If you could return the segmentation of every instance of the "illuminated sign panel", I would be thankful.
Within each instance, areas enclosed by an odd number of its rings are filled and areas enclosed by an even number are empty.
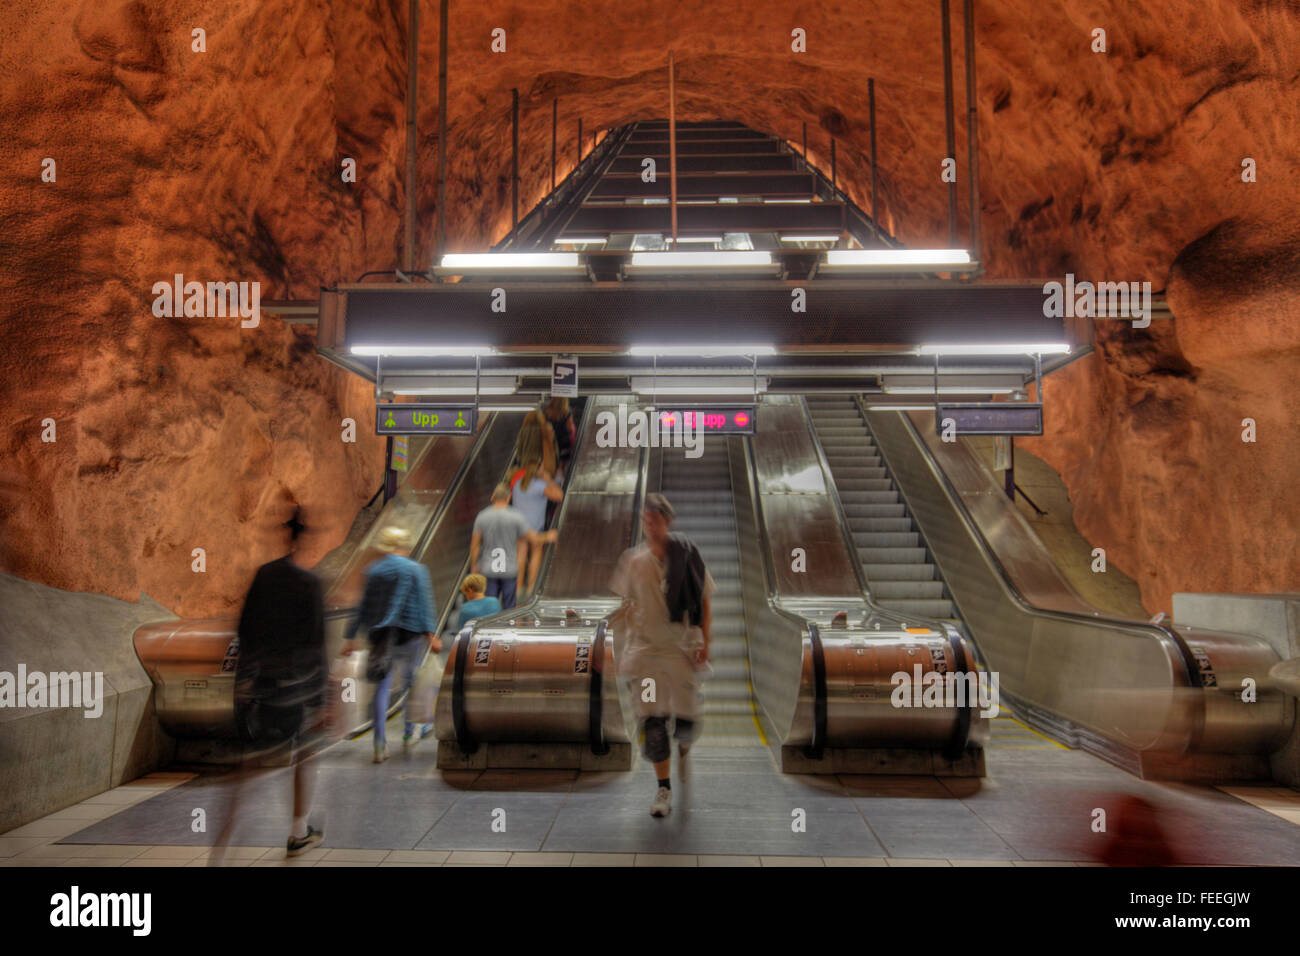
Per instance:
[[[939,405],[936,416],[936,432],[942,436],[950,420],[954,425],[953,435],[1043,435],[1042,405],[1038,403],[970,403]]]
[[[377,405],[376,433],[380,435],[425,434],[475,434],[476,410],[475,405],[459,405],[412,403]]]
[[[660,410],[656,412],[662,431],[684,427],[693,431],[700,430],[706,434],[754,434],[755,406],[685,406],[670,410]]]

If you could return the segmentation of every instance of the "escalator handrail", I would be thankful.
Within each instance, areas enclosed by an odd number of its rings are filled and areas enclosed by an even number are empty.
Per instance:
[[[828,694],[826,683],[824,649],[819,630],[813,622],[788,610],[779,603],[776,579],[772,564],[772,550],[756,480],[756,469],[751,436],[740,437],[750,501],[759,540],[759,559],[762,566],[769,609],[794,624],[802,635],[807,633],[814,669],[814,725],[813,742],[804,752],[820,760],[825,744],[827,723],[826,719]]]
[[[607,624],[607,619],[603,618],[597,624],[596,634],[592,647],[592,657],[589,676],[589,745],[593,754],[599,756],[607,754],[610,748],[604,737],[603,726],[603,678]]]
[[[1203,688],[1199,667],[1184,640],[1173,628],[1164,625],[1114,617],[1102,614],[1088,615],[1034,605],[1024,595],[1012,579],[945,472],[939,464],[908,415],[900,412],[899,417],[926,465],[942,489],[953,511],[992,568],[1005,593],[1021,612],[1029,616],[1148,635],[1157,638],[1169,651],[1172,644],[1173,656],[1184,665],[1184,672],[1176,675],[1186,680],[1186,687]],[[1199,721],[1193,737],[1199,735]],[[906,493],[900,484],[899,490],[906,498]]]
[[[826,744],[827,722],[827,704],[828,698],[826,672],[825,653],[818,625],[810,620],[807,625],[809,633],[814,674],[814,713],[812,742],[805,748],[805,755],[814,760],[822,759]]]
[[[465,712],[465,696],[464,692],[465,674],[473,628],[467,625],[458,634],[454,648],[455,654],[451,703],[453,726],[457,747],[462,754],[472,755],[478,751],[478,743],[469,730]]]

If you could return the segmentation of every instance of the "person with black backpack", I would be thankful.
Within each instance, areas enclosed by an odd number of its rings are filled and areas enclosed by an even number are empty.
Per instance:
[[[654,765],[658,788],[650,810],[653,816],[664,817],[671,809],[669,721],[678,744],[679,777],[686,778],[686,757],[698,731],[698,695],[700,678],[708,673],[712,594],[717,590],[696,546],[682,535],[669,532],[675,512],[663,494],[647,493],[642,518],[645,541],[622,554],[609,588],[625,600],[611,620],[621,679],[627,683],[645,732],[644,756]]]
[[[403,528],[387,527],[380,533],[376,546],[388,554],[366,567],[364,592],[359,612],[349,626],[342,655],[347,657],[356,647],[356,633],[361,627],[369,628],[370,650],[365,677],[376,684],[372,705],[375,764],[388,759],[385,727],[394,671],[402,675],[404,693],[411,688],[426,648],[441,652],[442,644],[437,634],[435,602],[428,568],[410,558],[410,533]],[[415,724],[407,718],[404,727],[404,752],[409,754],[414,744],[428,734],[430,725],[422,727],[419,738],[415,737]]]

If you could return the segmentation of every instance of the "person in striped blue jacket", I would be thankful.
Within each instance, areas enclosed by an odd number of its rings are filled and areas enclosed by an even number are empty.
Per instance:
[[[385,725],[394,672],[399,672],[404,683],[402,692],[409,691],[426,648],[441,652],[442,644],[436,633],[436,608],[428,568],[409,557],[411,544],[410,533],[403,528],[389,527],[380,532],[376,546],[387,554],[366,567],[364,592],[359,612],[349,626],[346,644],[342,652],[345,657],[356,649],[356,632],[362,627],[369,628],[370,654],[366,670],[367,679],[377,683],[372,704],[374,736],[374,763],[387,760]],[[404,726],[404,751],[409,753],[416,740],[414,723],[407,719]],[[420,739],[428,734],[431,725],[421,727]]]

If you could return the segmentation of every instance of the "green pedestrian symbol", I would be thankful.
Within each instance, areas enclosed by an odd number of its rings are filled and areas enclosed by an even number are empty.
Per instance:
[[[388,413],[387,418],[384,424],[384,427],[396,427],[396,423],[394,419],[391,409]]]
[[[454,423],[454,427],[461,428],[467,427],[463,417],[463,412],[458,412],[458,416],[456,422]]]

